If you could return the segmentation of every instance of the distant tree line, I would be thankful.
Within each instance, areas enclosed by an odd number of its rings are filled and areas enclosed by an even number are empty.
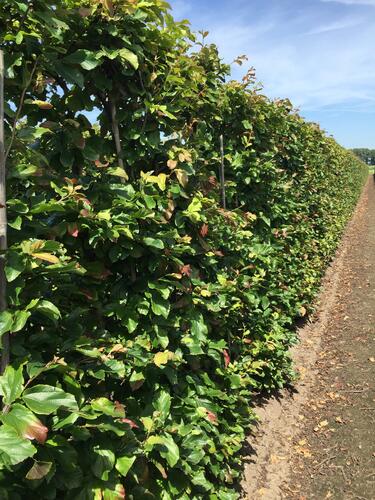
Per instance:
[[[357,156],[368,165],[374,165],[375,167],[375,149],[361,148],[354,148],[356,149],[352,149],[353,153]]]

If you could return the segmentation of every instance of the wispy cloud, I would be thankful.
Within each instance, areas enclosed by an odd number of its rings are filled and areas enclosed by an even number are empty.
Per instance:
[[[214,7],[203,9],[193,17],[193,26],[199,29],[204,28],[210,31],[209,41],[217,44],[224,59],[229,63],[240,54],[248,54],[249,64],[255,66],[258,77],[263,84],[265,93],[273,97],[289,97],[296,105],[304,110],[315,110],[340,104],[348,106],[366,105],[375,111],[375,53],[373,49],[375,42],[375,19],[364,15],[349,18],[340,13],[340,17],[329,8],[318,7],[321,2],[306,2],[306,8],[302,9],[295,8],[288,12],[288,8],[294,0],[282,0],[283,6],[274,0],[267,0],[267,4],[272,4],[274,8],[257,10],[255,5],[249,7],[248,3],[241,0],[232,0],[232,8],[227,11],[224,17],[222,12],[215,12]],[[243,68],[234,68],[233,77],[242,78]],[[338,0],[342,2],[353,2],[356,0]]]
[[[375,117],[375,18],[373,8],[375,0],[303,0],[251,0],[204,0],[187,0],[194,7],[187,13],[194,29],[206,29],[210,32],[208,42],[216,43],[224,60],[229,63],[239,55],[247,54],[249,59],[248,65],[256,68],[258,78],[263,84],[265,94],[271,97],[288,97],[305,114],[312,116],[343,116],[337,123],[338,130],[342,130],[347,116],[361,115],[367,121],[361,132],[357,131],[357,136],[375,144],[374,128],[369,116]],[[232,77],[241,79],[247,68],[234,66]],[[348,7],[342,4],[364,5],[348,18]],[[176,0],[170,0],[174,6],[180,3]],[[349,133],[347,143],[353,143]]]
[[[349,28],[356,26],[363,21],[359,18],[355,19],[351,18],[346,18],[348,19],[343,19],[332,22],[327,24],[323,24],[319,26],[317,26],[306,32],[307,35],[316,35]]]

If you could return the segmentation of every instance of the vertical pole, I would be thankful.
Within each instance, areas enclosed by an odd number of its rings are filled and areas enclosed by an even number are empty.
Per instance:
[[[0,312],[7,310],[7,294],[5,272],[5,252],[7,249],[7,224],[6,201],[6,178],[5,155],[4,132],[4,62],[3,51],[0,49]],[[9,363],[10,338],[8,333],[3,335],[1,342],[2,346],[0,369],[0,373],[2,374]]]
[[[220,136],[220,142],[221,160],[220,173],[221,193],[221,204],[223,209],[226,209],[226,199],[225,184],[225,180],[224,159],[224,139],[222,133]]]

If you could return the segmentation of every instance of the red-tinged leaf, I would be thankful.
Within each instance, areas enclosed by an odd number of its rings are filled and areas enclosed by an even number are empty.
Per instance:
[[[69,224],[68,227],[68,234],[73,237],[76,238],[77,238],[79,234],[79,230],[77,224]]]
[[[100,273],[99,278],[104,279],[105,279],[112,275],[113,273],[110,271],[106,269],[105,269]]]
[[[161,474],[164,480],[168,478],[168,476],[166,472],[164,467],[158,462],[154,460],[152,460],[153,465],[158,469]]]
[[[69,184],[73,185],[77,185],[78,183],[78,179],[76,178],[72,178],[64,177],[64,180]]]
[[[92,13],[92,9],[90,8],[81,7],[78,11],[80,16],[84,18],[90,16]]]
[[[85,148],[86,142],[84,137],[82,137],[78,138],[75,142],[76,147],[82,150]]]
[[[223,350],[223,354],[224,358],[225,366],[227,368],[231,361],[229,354],[227,350]]]
[[[190,265],[185,265],[180,268],[180,273],[184,276],[190,277],[192,273],[192,270]]]
[[[24,437],[31,440],[35,439],[38,443],[43,444],[44,444],[47,438],[48,430],[48,428],[41,423],[37,418],[35,421],[30,422],[27,426],[24,431],[23,436]]]
[[[86,209],[82,209],[80,212],[80,214],[82,217],[86,217],[85,218],[90,216],[91,215],[90,211]]]
[[[206,410],[207,414],[207,416],[208,420],[212,422],[213,423],[217,423],[217,415],[214,413],[208,410]]]
[[[115,491],[118,496],[117,497],[118,500],[124,500],[126,497],[126,492],[124,486],[121,484],[117,484],[119,485],[116,485]]]
[[[129,419],[125,418],[124,418],[120,420],[122,421],[121,422],[128,424],[132,429],[134,428],[139,429],[139,426],[133,421]]]
[[[125,409],[124,405],[122,405],[119,401],[115,401],[114,403],[115,409],[119,412],[123,412],[124,415],[125,413]],[[111,352],[113,352],[112,350]]]
[[[103,163],[99,160],[95,160],[95,166],[98,168],[105,168],[109,166],[109,162]]]
[[[142,387],[145,382],[145,380],[143,379],[139,380],[130,381],[129,383],[132,391],[134,392],[138,390],[138,389]]]
[[[90,291],[86,290],[80,290],[80,293],[84,295],[88,300],[94,300],[95,297],[94,296]]]
[[[207,236],[208,232],[208,226],[207,224],[203,224],[200,230],[200,234],[203,238]]]
[[[48,121],[45,121],[39,125],[40,127],[45,128],[51,130],[58,128],[59,126],[56,122],[50,121],[46,120]]]

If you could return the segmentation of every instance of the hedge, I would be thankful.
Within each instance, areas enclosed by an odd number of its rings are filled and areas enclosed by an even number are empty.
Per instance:
[[[99,0],[95,2],[68,0],[3,0],[0,19],[3,36],[0,45],[6,56],[6,109],[9,239],[6,269],[9,308],[0,314],[0,333],[11,338],[11,362],[0,379],[3,407],[0,430],[0,497],[6,499],[177,499],[236,499],[241,471],[241,446],[255,417],[251,405],[257,395],[282,387],[294,378],[288,347],[296,342],[295,321],[309,313],[323,275],[354,208],[368,173],[366,166],[313,124],[303,121],[288,100],[270,100],[262,95],[251,69],[242,82],[228,81],[230,68],[221,61],[215,46],[206,43],[206,33],[192,34],[186,22],[175,22],[163,0]],[[220,135],[224,138],[226,210],[220,205]]]

